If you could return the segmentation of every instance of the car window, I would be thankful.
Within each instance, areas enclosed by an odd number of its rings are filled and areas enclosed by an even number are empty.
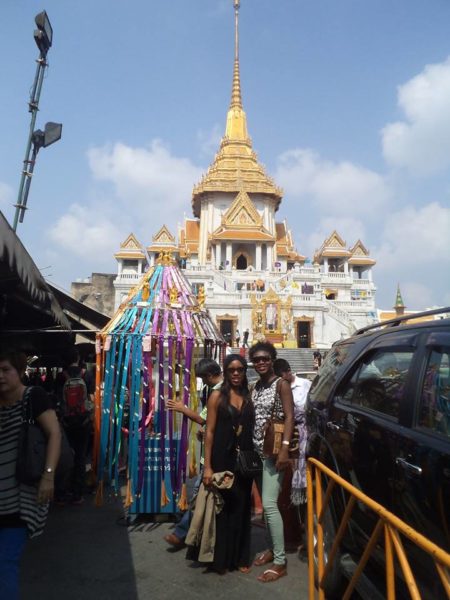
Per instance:
[[[418,425],[426,428],[450,438],[450,376],[449,372],[450,366],[450,348],[444,348],[434,349],[429,354],[420,401],[418,419]]]
[[[309,393],[309,398],[313,403],[326,404],[329,393],[336,381],[336,377],[337,373],[346,361],[352,344],[350,343],[343,343],[335,346],[328,352],[325,359],[320,368],[318,373],[311,386]]]
[[[400,410],[400,406],[403,395],[409,369],[413,355],[413,351],[402,351],[396,352],[379,350],[365,357],[359,362],[350,379],[345,382],[338,391],[337,395],[340,401],[347,402],[357,406],[366,408],[389,416],[398,419]]]

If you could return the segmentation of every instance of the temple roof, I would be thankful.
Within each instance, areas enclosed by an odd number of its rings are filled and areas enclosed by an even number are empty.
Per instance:
[[[238,192],[242,190],[251,193],[265,194],[273,197],[275,204],[275,210],[277,210],[282,198],[283,192],[266,173],[264,168],[258,161],[257,156],[252,147],[252,142],[247,130],[247,121],[242,102],[240,79],[239,56],[238,19],[239,1],[235,0],[235,52],[231,101],[227,115],[226,130],[219,149],[212,164],[200,182],[193,188],[192,202],[193,212],[196,217],[200,217],[200,200],[203,195],[212,192]]]
[[[126,259],[136,259],[145,258],[145,255],[142,249],[142,246],[133,233],[130,233],[126,239],[122,243],[119,251],[114,256],[115,258]]]
[[[358,266],[371,266],[376,264],[376,261],[369,256],[369,252],[359,239],[350,250],[351,256],[348,262],[349,265]]]

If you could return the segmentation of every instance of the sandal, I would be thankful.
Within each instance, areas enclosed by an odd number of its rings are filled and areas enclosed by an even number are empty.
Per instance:
[[[280,578],[287,575],[287,568],[283,566],[282,570],[268,569],[264,571],[262,575],[260,575],[257,579],[262,582],[265,583],[277,581]]]
[[[273,560],[273,554],[271,550],[266,550],[255,559],[253,564],[256,566],[261,566],[272,562]]]
[[[238,571],[243,574],[247,574],[251,571],[251,567],[249,566],[242,566],[238,568]]]

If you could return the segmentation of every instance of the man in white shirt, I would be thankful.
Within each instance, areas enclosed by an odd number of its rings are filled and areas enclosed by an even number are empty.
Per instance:
[[[284,359],[280,358],[274,361],[274,371],[276,375],[290,382],[294,401],[294,416],[296,425],[304,421],[304,414],[307,395],[312,382],[307,379],[296,376],[291,370],[289,362]]]

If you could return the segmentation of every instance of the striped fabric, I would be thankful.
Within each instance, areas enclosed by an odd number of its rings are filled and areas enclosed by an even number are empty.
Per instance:
[[[20,515],[21,520],[26,523],[29,536],[34,537],[42,533],[48,511],[48,504],[40,506],[37,502],[37,488],[18,483],[15,476],[15,471],[17,455],[19,434],[22,418],[22,403],[18,402],[14,405],[0,407],[0,518],[3,523],[7,515],[15,516]]]

